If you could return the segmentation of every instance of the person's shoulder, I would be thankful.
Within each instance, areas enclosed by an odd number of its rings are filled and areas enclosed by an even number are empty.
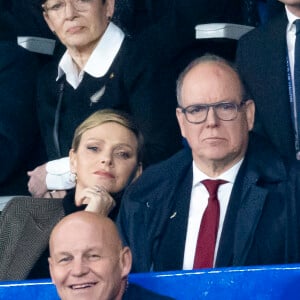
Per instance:
[[[264,40],[267,37],[271,37],[274,33],[274,31],[278,32],[278,30],[282,31],[282,33],[285,29],[287,24],[287,18],[285,12],[273,18],[266,23],[257,27],[252,30],[251,30],[246,34],[241,37],[238,43],[241,44],[252,42],[256,42],[260,40]]]
[[[22,215],[29,213],[35,215],[35,214],[39,214],[45,212],[49,212],[50,216],[51,212],[55,212],[59,211],[63,209],[62,202],[60,199],[55,200],[46,198],[35,198],[28,196],[17,196],[15,197],[14,197],[8,202],[4,208],[2,213],[3,215],[8,214],[17,214],[22,213]]]
[[[275,182],[283,182],[287,180],[291,176],[297,175],[297,168],[299,171],[300,164],[294,159],[289,159],[282,157],[278,151],[271,143],[271,142],[259,134],[257,133],[251,132],[248,147],[245,158],[247,164],[251,170],[255,170],[264,181]]]
[[[154,174],[159,176],[160,177],[166,177],[170,178],[170,176],[175,176],[183,169],[190,165],[192,161],[192,157],[191,152],[189,148],[184,148],[167,159],[161,162],[155,164],[148,167],[142,175],[146,177],[151,177],[153,173]]]
[[[188,171],[192,164],[192,157],[190,149],[185,148],[172,156],[170,158],[156,164],[149,166],[136,181],[127,188],[126,195],[132,199],[136,198],[139,199],[140,195],[144,195],[146,190],[146,194],[154,193],[159,190],[162,191],[161,189],[167,189],[175,187],[178,181],[180,181],[182,177],[185,177]]]

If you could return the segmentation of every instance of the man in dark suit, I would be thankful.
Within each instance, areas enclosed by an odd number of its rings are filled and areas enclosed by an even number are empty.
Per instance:
[[[300,1],[290,1],[282,0],[279,2],[286,3],[285,11],[273,18],[263,26],[252,31],[243,37],[239,41],[236,58],[238,67],[255,101],[256,107],[256,119],[254,131],[256,131],[268,138],[277,149],[282,156],[289,160],[294,160],[296,157],[296,152],[295,139],[294,113],[291,108],[293,100],[294,80],[292,75],[292,71],[294,66],[295,25],[293,21],[300,16]]]
[[[299,262],[299,227],[297,214],[299,210],[300,182],[298,166],[288,166],[271,146],[254,135],[249,137],[248,132],[253,128],[255,107],[253,101],[247,95],[237,71],[224,60],[216,56],[206,55],[192,62],[179,77],[177,85],[178,108],[176,112],[182,135],[186,138],[190,148],[181,151],[169,159],[146,170],[138,180],[128,190],[123,198],[118,219],[118,225],[125,243],[129,245],[133,253],[133,271],[139,272],[198,268],[194,260],[204,256],[204,252],[196,250],[202,237],[208,232],[201,231],[207,215],[208,192],[205,187],[208,181],[223,180],[218,190],[219,216],[216,222],[216,231],[208,234],[208,238],[215,241],[209,254],[211,260],[207,267],[218,267]]]

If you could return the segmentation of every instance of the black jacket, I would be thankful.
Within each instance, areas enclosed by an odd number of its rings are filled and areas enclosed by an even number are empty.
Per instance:
[[[252,95],[256,105],[255,131],[265,136],[276,148],[279,153],[288,160],[294,160],[296,156],[295,151],[295,141],[288,87],[287,58],[286,29],[288,21],[285,12],[270,21],[264,26],[255,29],[243,37],[239,41],[236,58],[238,67]]]

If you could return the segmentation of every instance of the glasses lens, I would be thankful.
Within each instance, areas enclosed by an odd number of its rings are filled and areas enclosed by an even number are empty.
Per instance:
[[[192,123],[199,123],[203,122],[206,118],[208,107],[204,105],[194,105],[187,107],[185,110],[185,114],[188,121]]]
[[[204,122],[206,120],[209,108],[211,107],[214,111],[219,119],[225,121],[229,121],[233,120],[237,117],[237,113],[240,106],[241,105],[235,104],[237,103],[223,102],[225,103],[220,103],[209,105],[192,105],[187,107],[182,110],[185,115],[186,119],[191,123],[195,123],[195,124]]]
[[[52,12],[61,13],[63,12],[66,5],[66,2],[62,0],[49,0],[51,1],[46,1],[45,6],[47,10],[47,11]],[[70,2],[76,10],[81,11],[87,10],[92,2],[94,1],[92,0],[72,0]]]
[[[238,107],[237,104],[233,103],[220,103],[216,105],[215,106],[215,110],[217,115],[221,120],[228,121],[235,119],[237,115],[237,111]]]
[[[45,6],[48,11],[60,11],[65,5],[64,1],[60,1],[53,0],[49,1],[46,1]]]

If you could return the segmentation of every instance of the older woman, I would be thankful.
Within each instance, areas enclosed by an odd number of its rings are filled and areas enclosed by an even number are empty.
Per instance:
[[[110,216],[113,220],[118,211],[121,194],[128,184],[141,174],[142,169],[141,160],[142,156],[143,138],[135,123],[126,114],[110,110],[102,110],[93,114],[82,123],[77,129],[74,136],[70,157],[71,167],[77,187],[62,199],[44,199],[25,197],[16,197],[9,202],[1,214],[0,225],[0,280],[15,280],[33,278],[49,277],[47,260],[48,254],[48,238],[53,227],[62,217],[78,210],[86,210]]]

